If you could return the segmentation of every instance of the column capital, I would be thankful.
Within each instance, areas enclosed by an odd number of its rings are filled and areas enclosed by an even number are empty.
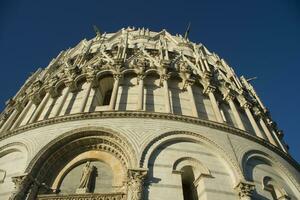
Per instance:
[[[143,169],[137,168],[139,169],[128,169],[127,184],[129,195],[128,193],[129,197],[128,199],[133,200],[140,200],[142,199],[142,195],[144,183],[144,179],[146,178],[147,173],[147,169]]]
[[[59,81],[59,77],[56,75],[54,76],[52,76],[48,81],[48,85],[55,86],[55,84]]]
[[[123,74],[121,73],[115,73],[114,72],[113,77],[115,80],[121,80],[119,79],[123,78]]]
[[[15,105],[15,109],[18,111],[22,111],[23,107],[24,109],[24,104],[23,106],[22,102],[18,101]]]
[[[248,109],[252,108],[252,104],[248,102],[246,100],[240,103],[242,108],[244,109]]]
[[[159,75],[161,76],[160,77],[161,81],[163,81],[167,80],[171,77],[170,74],[164,73]]]
[[[265,117],[264,112],[259,109],[258,107],[254,106],[253,105],[254,115],[260,118],[264,118]]]
[[[40,95],[37,93],[33,93],[29,94],[29,99],[36,105],[38,105],[41,101]]]
[[[195,82],[195,80],[190,78],[191,79],[185,79],[183,82],[183,86],[182,90],[187,90],[185,89],[189,86],[192,86]]]
[[[67,88],[68,87],[69,87],[71,92],[74,92],[78,89],[74,80],[72,79],[68,79],[64,82]]]
[[[212,85],[208,85],[204,88],[203,93],[206,94],[213,93],[216,89],[216,87]]]
[[[51,84],[47,85],[45,88],[45,91],[50,94],[51,97],[54,98],[58,96],[58,94],[56,90],[55,89],[54,85],[49,85]]]
[[[161,73],[160,76],[160,85],[163,85],[163,82],[168,80],[170,78],[170,74],[165,73]]]
[[[233,101],[236,97],[236,95],[230,90],[229,89],[225,95],[224,93],[224,98],[223,98],[226,102]]]
[[[139,179],[143,180],[146,177],[148,170],[143,168],[131,168],[133,169],[128,169],[128,177],[129,181],[131,179]]]
[[[255,189],[255,185],[253,183],[245,181],[243,181],[239,182],[235,187],[236,192],[237,191],[240,198],[247,197],[252,197],[253,193]]]
[[[137,75],[137,79],[138,83],[145,78],[145,74],[144,73],[140,73],[138,74]]]
[[[37,80],[34,82],[33,83],[31,87],[31,93],[38,92],[42,86],[43,84],[43,82],[39,80]]]
[[[26,192],[34,180],[32,176],[31,176],[26,173],[20,175],[11,177],[12,179],[12,181],[15,185],[15,190],[12,195],[9,199],[12,200],[20,200],[25,198],[27,193],[28,192]]]
[[[93,88],[97,87],[98,85],[97,78],[96,80],[96,75],[92,74],[86,74],[86,81],[87,83],[91,83]]]
[[[4,113],[1,113],[0,118],[0,120],[6,120],[9,116],[10,115],[6,112],[2,112]]]

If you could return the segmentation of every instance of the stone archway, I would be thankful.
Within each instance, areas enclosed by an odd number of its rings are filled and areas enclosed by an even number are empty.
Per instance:
[[[193,181],[194,184],[198,185],[198,181],[201,181],[200,187],[198,192],[200,200],[206,197],[200,197],[203,193],[204,185],[210,185],[216,181],[220,184],[226,183],[228,186],[223,193],[233,198],[237,196],[236,191],[234,191],[234,186],[241,180],[243,180],[243,176],[237,163],[228,156],[228,153],[213,141],[199,134],[181,131],[175,131],[173,132],[169,132],[152,139],[144,148],[140,156],[140,167],[144,168],[149,167],[148,178],[146,181],[145,196],[159,198],[164,198],[161,196],[159,197],[155,194],[160,194],[159,189],[166,186],[165,190],[168,189],[168,194],[173,194],[170,198],[179,199],[182,195],[179,191],[182,186],[181,184],[183,179],[181,170],[174,170],[174,165],[177,165],[177,162],[183,160],[184,166],[191,166],[195,168],[194,173],[196,172],[198,180]],[[196,156],[195,151],[203,151],[203,155],[210,155],[211,160],[207,162],[203,156]],[[208,178],[211,177],[208,169],[213,169],[216,173],[213,174],[214,178]],[[167,188],[177,188],[179,194],[171,192],[172,189]],[[206,168],[199,164],[203,162],[205,165],[209,164],[209,168]],[[208,194],[203,194],[209,198]],[[186,151],[182,149],[186,147]],[[207,179],[202,177],[207,176]],[[208,189],[213,191],[213,188]]]
[[[126,176],[127,170],[136,166],[136,154],[130,143],[123,137],[119,134],[108,129],[93,127],[89,127],[87,128],[81,128],[63,134],[52,141],[41,150],[34,158],[28,166],[23,176],[18,177],[16,188],[16,192],[12,195],[11,199],[23,200],[27,195],[27,199],[35,199],[38,194],[43,194],[56,192],[58,191],[53,191],[51,187],[66,165],[79,155],[83,154],[90,151],[98,152],[102,152],[102,159],[100,154],[94,153],[98,155],[97,159],[101,160],[114,159],[119,161],[118,165],[123,167],[122,172],[122,182],[124,187],[126,186],[127,178]],[[89,160],[87,159],[96,159],[92,157],[86,156],[81,159]],[[121,195],[123,200],[126,191],[115,195]],[[104,159],[104,154],[112,156]]]
[[[300,193],[299,187],[300,188],[299,184],[291,174],[289,170],[284,166],[276,159],[267,153],[257,150],[248,150],[243,156],[241,160],[241,164],[244,175],[247,181],[251,181],[255,185],[255,189],[251,195],[257,198],[268,196],[272,198],[269,193],[268,189],[271,189],[267,186],[272,182],[277,182],[282,190],[284,190],[284,196],[291,196],[292,199]]]

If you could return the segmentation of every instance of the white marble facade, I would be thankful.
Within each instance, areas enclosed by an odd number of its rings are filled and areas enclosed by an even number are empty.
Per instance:
[[[76,47],[61,52],[45,69],[40,69],[29,78],[15,96],[8,101],[0,119],[0,199],[48,199],[52,200],[71,199],[106,199],[157,200],[168,199],[177,200],[252,199],[300,199],[300,186],[299,165],[289,154],[281,132],[249,82],[244,77],[238,78],[232,68],[216,54],[209,51],[201,44],[193,43],[179,35],[173,36],[165,30],[154,32],[147,29],[125,28],[115,33],[101,34],[90,40],[83,39]],[[82,170],[86,162],[92,163],[92,172],[85,176]],[[82,177],[87,178],[86,184],[82,186]]]

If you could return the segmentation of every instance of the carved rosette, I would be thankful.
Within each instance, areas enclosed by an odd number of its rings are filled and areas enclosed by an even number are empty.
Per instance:
[[[250,200],[252,196],[255,189],[255,185],[249,182],[243,181],[241,181],[235,188],[235,189],[238,193],[239,196],[241,200]]]
[[[127,183],[128,193],[128,200],[141,200],[142,198],[142,194],[143,190],[144,180],[147,174],[147,170],[143,169],[131,169],[129,170],[128,171]]]

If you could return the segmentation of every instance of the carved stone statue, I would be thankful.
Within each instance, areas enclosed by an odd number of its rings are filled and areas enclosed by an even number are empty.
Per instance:
[[[91,187],[91,183],[92,175],[94,168],[94,166],[91,166],[91,162],[89,161],[87,161],[87,162],[83,168],[81,177],[79,186],[77,190],[76,189],[76,193],[85,193],[90,192]]]

